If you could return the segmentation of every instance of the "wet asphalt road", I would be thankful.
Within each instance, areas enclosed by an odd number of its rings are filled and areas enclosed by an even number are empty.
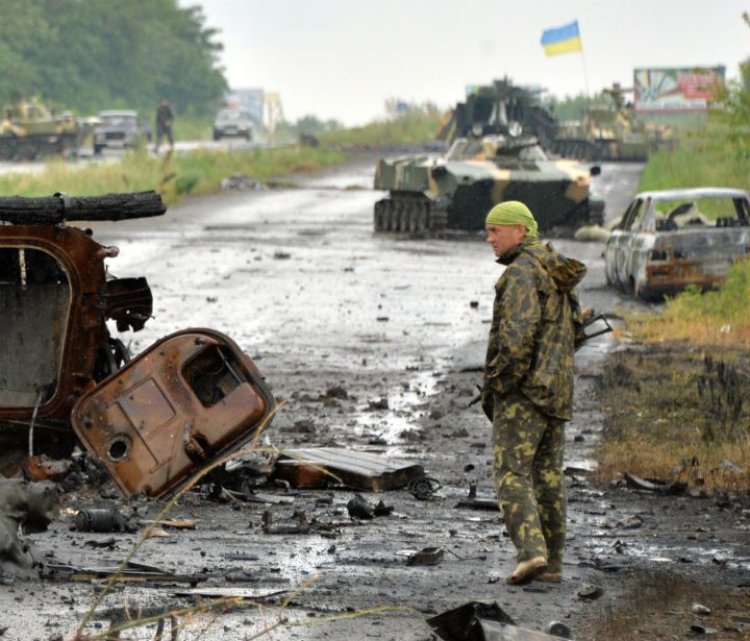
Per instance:
[[[134,558],[140,562],[212,576],[206,585],[250,591],[284,589],[293,597],[282,615],[302,625],[278,630],[274,639],[357,638],[420,640],[430,636],[424,618],[472,600],[497,600],[520,624],[539,629],[544,621],[563,618],[572,611],[576,587],[587,575],[579,561],[595,553],[596,543],[574,541],[593,524],[585,511],[599,500],[592,494],[571,509],[571,584],[538,590],[506,587],[502,579],[513,567],[513,555],[496,512],[456,511],[453,507],[473,479],[487,496],[492,493],[486,420],[477,408],[465,409],[473,393],[473,378],[450,379],[450,373],[482,363],[498,267],[483,240],[409,240],[372,233],[372,206],[383,194],[371,190],[373,164],[370,158],[345,169],[299,180],[299,189],[228,193],[175,206],[161,219],[94,225],[94,236],[100,243],[120,246],[120,256],[110,261],[110,271],[119,276],[147,276],[154,295],[154,316],[141,333],[122,337],[136,354],[166,334],[189,327],[207,327],[226,332],[257,362],[278,399],[286,402],[267,434],[273,446],[334,444],[378,453],[395,462],[422,464],[444,487],[435,501],[418,501],[404,490],[366,498],[394,505],[393,517],[341,526],[336,535],[270,537],[262,533],[260,505],[222,506],[192,495],[176,508],[175,515],[199,519],[198,530],[147,541]],[[20,583],[0,590],[6,639],[70,637],[99,588],[93,583]],[[112,536],[69,532],[74,510],[91,504],[91,496],[73,495],[63,519],[48,532],[33,537],[41,553],[59,563],[88,567],[113,564],[124,557],[137,535],[119,534],[109,550],[100,551],[86,545]],[[609,348],[606,339],[579,352],[578,413],[571,427],[568,465],[585,469],[591,436],[573,447],[572,434],[595,434],[602,421],[589,378]],[[590,269],[581,288],[582,303],[606,314],[636,305],[605,286],[601,244],[558,240],[557,248],[584,261]],[[128,586],[118,588],[103,601],[102,608],[184,605],[175,587]],[[640,165],[605,166],[597,186],[610,211],[623,209],[636,186]],[[330,518],[345,520],[350,491],[290,493],[294,505],[271,506],[283,519],[295,508],[318,515],[317,498]],[[251,607],[212,620],[202,639],[250,638],[264,619]],[[427,545],[443,546],[450,553],[439,567],[410,567],[404,563],[409,554]],[[344,386],[350,398],[328,407],[319,401],[328,388]],[[349,620],[350,613],[381,606],[392,610]],[[101,631],[108,618],[98,615],[88,630]],[[271,620],[280,612],[277,600],[263,614]],[[299,420],[313,424],[312,433],[298,430]],[[198,638],[198,632],[185,630],[179,639]],[[388,398],[388,409],[377,409],[376,400]],[[141,506],[152,516],[158,505]]]

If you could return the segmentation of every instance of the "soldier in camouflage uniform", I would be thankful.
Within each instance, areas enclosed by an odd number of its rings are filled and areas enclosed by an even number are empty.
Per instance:
[[[485,368],[482,407],[493,424],[494,465],[497,494],[505,525],[517,551],[518,566],[507,579],[512,585],[532,580],[562,581],[562,561],[565,536],[566,500],[562,477],[563,467],[564,423],[572,417],[574,343],[582,331],[581,313],[575,289],[587,270],[579,261],[561,256],[548,244],[539,242],[536,222],[526,206],[518,201],[507,201],[494,206],[486,218],[487,240],[492,246],[499,262],[507,267],[497,283]]]

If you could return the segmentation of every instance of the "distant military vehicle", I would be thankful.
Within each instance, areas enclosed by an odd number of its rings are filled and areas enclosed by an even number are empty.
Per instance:
[[[46,156],[73,153],[77,152],[91,128],[77,120],[68,112],[55,115],[43,104],[37,101],[19,101],[4,108],[0,125],[0,160],[22,161],[35,159]]]
[[[479,231],[483,229],[486,214],[493,205],[504,200],[519,200],[530,206],[542,232],[564,232],[585,224],[601,223],[603,219],[603,202],[590,196],[590,177],[599,173],[599,167],[586,168],[573,160],[550,160],[535,138],[529,137],[493,134],[476,138],[457,138],[445,156],[411,156],[378,161],[374,183],[376,189],[389,190],[389,196],[375,203],[374,227],[377,231],[440,235],[449,230]]]
[[[379,160],[376,169],[374,188],[390,192],[388,196],[375,204],[374,231],[441,235],[449,230],[478,231],[483,229],[485,216],[493,205],[504,200],[519,200],[527,204],[536,215],[541,231],[572,229],[585,224],[600,222],[603,217],[603,203],[590,197],[590,176],[599,174],[599,168],[590,169],[570,160],[550,160],[543,145],[554,140],[558,122],[540,100],[541,90],[515,86],[507,78],[479,87],[453,109],[438,132],[438,138],[452,144],[444,156],[431,154]]]
[[[437,134],[437,138],[451,143],[458,137],[480,137],[485,135],[506,133],[509,123],[518,123],[526,135],[535,136],[543,148],[548,148],[549,143],[556,137],[557,121],[554,115],[540,100],[543,89],[513,85],[510,80],[506,79],[496,80],[490,85],[475,86],[464,102],[459,102],[449,114]]]
[[[671,147],[676,141],[675,133],[670,127],[653,123],[648,123],[638,118],[631,103],[625,102],[624,95],[633,90],[621,87],[617,82],[603,92],[612,98],[609,104],[592,106],[584,110],[580,120],[575,121],[561,122],[556,136],[550,146],[553,151],[561,156],[590,161],[645,161],[651,153],[657,150]]]

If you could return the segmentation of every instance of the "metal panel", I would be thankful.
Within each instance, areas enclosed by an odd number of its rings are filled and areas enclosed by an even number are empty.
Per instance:
[[[160,340],[138,357],[83,396],[73,409],[72,422],[74,430],[89,451],[103,461],[123,493],[127,495],[141,493],[151,496],[161,496],[176,489],[194,473],[218,457],[248,442],[269,419],[275,403],[257,368],[230,338],[219,332],[202,328],[181,331]]]
[[[353,489],[377,492],[402,488],[412,480],[424,476],[424,468],[420,465],[408,464],[399,466],[382,457],[369,453],[333,448],[313,448],[309,449],[294,449],[282,451],[274,468],[273,477],[287,480],[293,487],[323,487],[329,484],[341,484]]]

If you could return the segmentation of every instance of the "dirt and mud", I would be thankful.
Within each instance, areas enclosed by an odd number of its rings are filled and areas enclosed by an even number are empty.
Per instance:
[[[185,327],[210,327],[228,333],[255,360],[282,406],[266,433],[263,448],[328,446],[376,454],[394,465],[422,465],[433,482],[428,495],[418,499],[408,488],[360,495],[373,507],[380,499],[392,512],[370,519],[351,518],[346,505],[355,495],[348,489],[298,490],[257,477],[245,477],[242,491],[254,493],[249,502],[218,491],[216,484],[200,483],[169,510],[169,517],[195,520],[195,529],[162,528],[130,554],[143,532],[142,521],[157,518],[164,502],[120,499],[111,483],[83,483],[64,495],[62,516],[45,532],[26,537],[47,567],[45,579],[4,576],[0,592],[0,639],[74,639],[77,630],[103,638],[113,621],[144,618],[170,610],[191,609],[215,596],[240,597],[231,607],[189,612],[166,624],[163,638],[212,640],[264,638],[285,639],[371,639],[421,641],[432,638],[425,619],[472,601],[495,602],[522,628],[542,631],[553,619],[567,624],[575,639],[679,639],[707,633],[715,639],[749,639],[750,514],[740,506],[703,499],[636,492],[619,484],[597,486],[590,477],[592,448],[602,433],[603,415],[598,383],[608,354],[625,346],[607,335],[582,348],[577,355],[576,410],[566,436],[569,538],[563,583],[508,586],[504,581],[516,562],[497,510],[459,507],[475,483],[477,498],[493,498],[489,425],[478,404],[470,405],[480,377],[498,267],[482,240],[405,240],[372,233],[372,206],[383,195],[371,190],[372,158],[340,170],[299,180],[299,189],[239,191],[175,206],[161,219],[95,225],[95,239],[122,249],[109,267],[117,276],[147,275],[154,294],[154,318],[130,342],[135,354],[161,337]],[[590,267],[581,291],[583,304],[610,315],[636,305],[605,286],[600,244],[558,240],[557,248],[584,261]],[[136,532],[89,533],[74,530],[76,511],[113,503],[138,526]],[[598,187],[613,214],[635,190],[639,166],[605,165]],[[107,588],[106,573],[128,559],[130,570],[159,567],[165,576],[136,574]],[[432,566],[409,562],[415,553],[427,547],[441,548],[442,560]],[[158,639],[156,622],[120,634],[123,639]],[[294,533],[270,533],[269,523],[292,525]],[[87,570],[72,576],[66,567]]]

